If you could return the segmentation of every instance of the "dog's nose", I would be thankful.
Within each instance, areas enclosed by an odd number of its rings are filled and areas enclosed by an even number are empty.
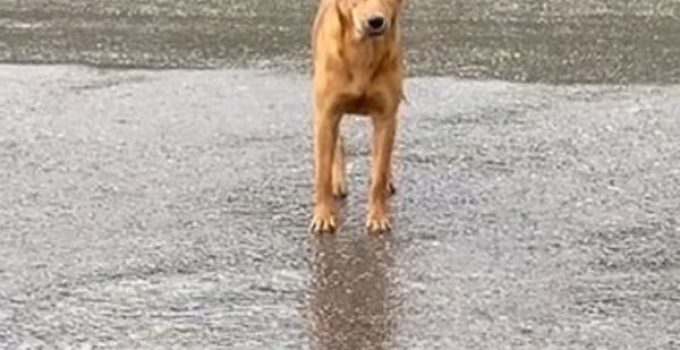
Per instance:
[[[379,33],[380,32],[384,29],[385,25],[385,19],[381,16],[374,16],[370,18],[369,18],[367,22],[370,30],[375,33]]]

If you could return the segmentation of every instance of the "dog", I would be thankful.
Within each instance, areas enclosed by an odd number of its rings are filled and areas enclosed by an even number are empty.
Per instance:
[[[312,29],[313,95],[314,202],[313,217],[309,228],[316,233],[336,231],[337,223],[333,197],[345,198],[347,191],[344,146],[340,131],[340,122],[344,115],[350,114],[370,116],[373,125],[371,186],[369,195],[366,227],[369,232],[387,232],[391,230],[388,199],[396,191],[392,184],[391,163],[398,122],[398,109],[404,97],[403,91],[404,67],[400,27],[400,20],[405,0],[320,0]]]

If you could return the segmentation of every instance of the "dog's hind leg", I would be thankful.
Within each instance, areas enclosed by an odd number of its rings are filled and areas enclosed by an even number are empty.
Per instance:
[[[396,194],[396,188],[394,184],[394,181],[391,175],[390,174],[390,179],[388,183],[388,188],[387,190],[389,195],[391,196]]]
[[[347,195],[346,168],[345,152],[344,147],[344,142],[342,136],[338,134],[338,138],[336,143],[334,159],[333,160],[332,181],[333,191],[333,195],[338,198],[345,198]]]
[[[388,178],[386,190],[389,197],[395,195],[397,190],[395,185],[394,184],[394,178],[392,174],[392,170],[388,168]],[[376,153],[377,147],[372,147],[372,153],[371,155],[372,159],[376,159]]]

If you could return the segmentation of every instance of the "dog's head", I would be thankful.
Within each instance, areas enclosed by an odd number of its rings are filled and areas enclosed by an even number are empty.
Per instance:
[[[401,10],[402,4],[404,0],[337,0],[338,7],[344,23],[352,28],[359,37],[376,37],[381,36],[389,32],[394,27],[397,17]]]

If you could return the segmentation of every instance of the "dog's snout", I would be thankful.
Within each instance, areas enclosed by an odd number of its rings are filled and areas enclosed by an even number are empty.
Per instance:
[[[377,33],[381,32],[384,30],[386,22],[383,16],[373,16],[368,19],[367,23],[370,30]]]

